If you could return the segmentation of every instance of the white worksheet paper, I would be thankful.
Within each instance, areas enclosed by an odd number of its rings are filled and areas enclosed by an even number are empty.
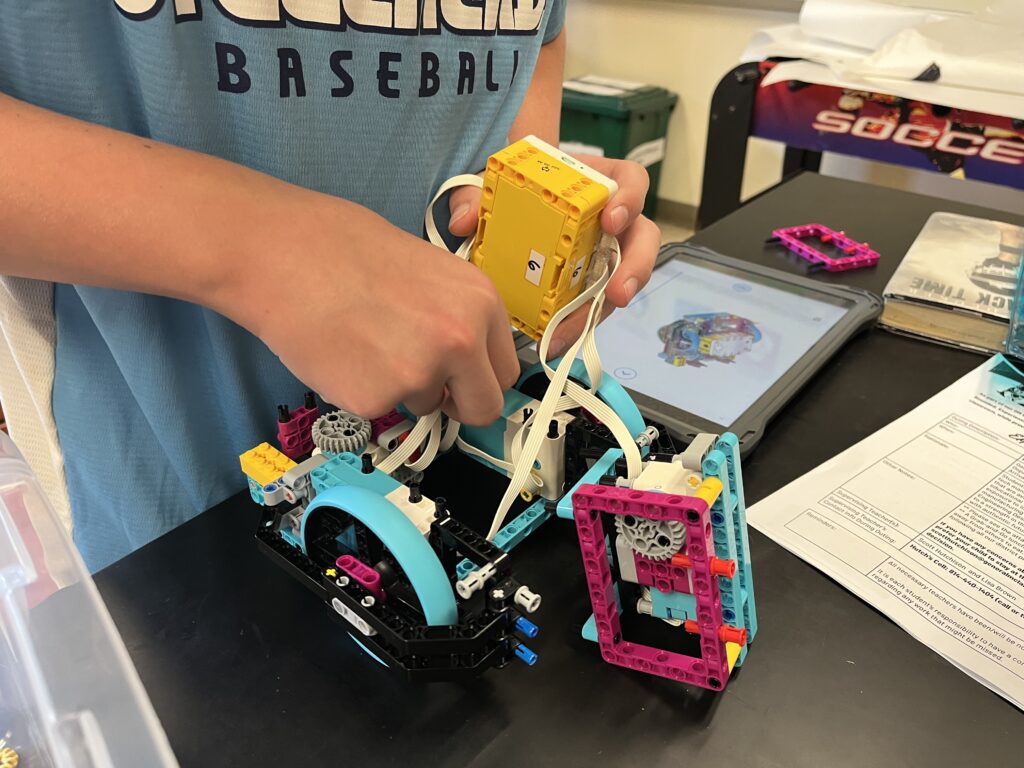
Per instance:
[[[824,572],[880,610],[922,642],[1019,707],[1024,708],[1024,377],[999,355],[908,414],[751,508],[747,518],[751,525]],[[876,396],[884,397],[884,382]]]

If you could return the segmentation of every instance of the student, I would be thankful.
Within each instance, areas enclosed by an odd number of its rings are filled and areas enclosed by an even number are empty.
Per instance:
[[[423,210],[440,184],[452,174],[481,170],[488,155],[530,132],[556,144],[565,42],[563,0],[102,0],[82,4],[54,0],[15,0],[5,3],[0,35],[0,274],[0,330],[0,394],[14,435],[94,571],[243,488],[237,454],[275,434],[275,403],[298,403],[307,387],[350,411],[373,417],[402,402],[419,415],[438,407],[468,424],[486,424],[499,415],[503,392],[519,372],[506,315],[494,287],[481,272],[421,239]],[[603,215],[602,226],[622,239],[625,261],[608,293],[609,304],[623,307],[649,277],[660,238],[656,226],[639,215],[648,183],[642,167],[622,161],[583,157],[622,187]],[[464,236],[474,230],[478,193],[462,189],[451,197],[451,232]]]

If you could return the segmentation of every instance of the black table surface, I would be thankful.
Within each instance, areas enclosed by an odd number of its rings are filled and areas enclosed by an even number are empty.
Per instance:
[[[541,659],[532,669],[518,663],[470,683],[408,684],[366,658],[331,618],[327,607],[258,552],[253,536],[259,510],[241,493],[99,573],[96,580],[182,765],[563,766],[677,765],[798,766],[947,766],[977,764],[1020,765],[1022,714],[823,575],[756,532],[751,533],[752,562],[760,628],[746,663],[718,695],[606,665],[595,646],[578,638],[579,625],[588,613],[578,549],[570,523],[553,520],[515,552],[516,574],[545,598],[536,618],[542,634],[530,643]],[[898,417],[983,362],[975,355],[872,330],[853,340],[780,414],[744,465],[748,504],[755,502]],[[880,291],[930,214],[937,209],[1014,220],[992,211],[807,173],[765,195],[694,237],[694,242],[762,264],[793,270],[798,268],[763,244],[771,229],[818,221],[872,243],[883,255],[878,268],[819,278]]]

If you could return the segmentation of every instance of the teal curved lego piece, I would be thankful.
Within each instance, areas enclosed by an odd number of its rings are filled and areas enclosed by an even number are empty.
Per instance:
[[[385,661],[372,651],[362,642],[351,633],[348,634],[353,641],[358,646],[373,659],[386,668],[390,667]]]
[[[647,426],[636,404],[622,386],[612,376],[602,376],[602,381],[597,390],[600,399],[613,409],[627,427],[634,439],[644,432]],[[573,361],[570,373],[571,377],[590,387],[590,379],[583,362],[578,359]],[[530,378],[539,373],[543,373],[543,368],[541,364],[537,363],[524,372],[517,384],[517,388]],[[552,367],[557,367],[561,360],[560,358],[551,362]]]
[[[333,508],[345,512],[363,524],[386,546],[402,568],[423,608],[424,615],[429,626],[450,626],[458,623],[458,612],[454,594],[446,573],[435,552],[421,532],[396,506],[380,495],[364,488],[349,486],[337,486],[321,492],[308,507],[302,522],[301,533],[304,550],[306,546],[306,526],[320,508]]]

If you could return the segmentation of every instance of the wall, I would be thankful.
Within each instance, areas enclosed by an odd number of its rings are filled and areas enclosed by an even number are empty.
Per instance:
[[[566,75],[572,77],[590,73],[660,85],[680,95],[680,100],[671,120],[668,141],[669,146],[659,195],[663,198],[695,207],[699,202],[710,99],[721,77],[737,64],[741,53],[754,32],[766,26],[793,22],[797,16],[791,13],[730,9],[681,3],[677,0],[568,0],[568,38]],[[765,187],[778,179],[781,162],[781,149],[758,141],[749,152],[746,192]]]
[[[669,148],[658,196],[688,206],[699,204],[711,96],[720,78],[735,65],[752,34],[770,25],[793,23],[797,17],[795,13],[732,9],[671,0],[568,0],[568,39],[566,75],[572,77],[590,73],[657,84],[675,92],[681,97],[669,127]],[[1024,192],[973,182],[963,182],[928,173],[847,158],[826,156],[822,172],[942,197],[953,198],[1008,211],[1024,211]],[[744,189],[744,198],[778,181],[783,153],[778,145],[755,140],[750,145]]]

